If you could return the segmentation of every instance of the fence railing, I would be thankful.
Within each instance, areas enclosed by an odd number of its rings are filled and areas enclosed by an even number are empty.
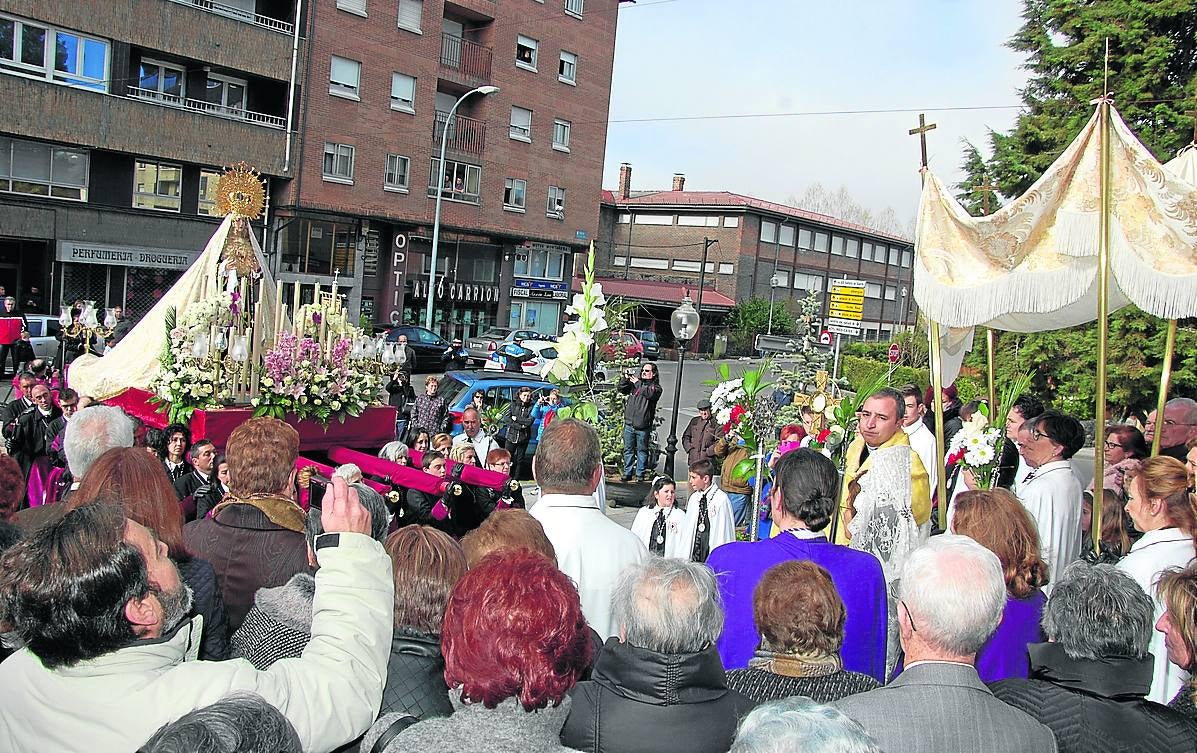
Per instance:
[[[449,127],[447,145],[448,149],[471,154],[482,154],[485,148],[485,122],[457,114]],[[433,145],[439,148],[448,118],[448,112],[437,111],[433,131]]]
[[[291,34],[294,30],[293,24],[256,13],[209,0],[170,0],[179,4],[192,6],[215,14],[220,15],[284,34]]]
[[[127,90],[128,97],[162,105],[244,122],[271,128],[284,129],[286,123],[285,118],[246,110],[225,105],[163,93],[155,90],[129,86]]]
[[[470,79],[483,82],[490,81],[492,58],[492,52],[490,48],[460,37],[443,33],[442,38],[440,65],[444,68],[457,72]]]

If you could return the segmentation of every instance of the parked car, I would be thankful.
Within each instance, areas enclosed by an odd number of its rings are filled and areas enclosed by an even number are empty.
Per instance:
[[[526,385],[532,388],[534,402],[554,389],[562,389],[563,395],[563,404],[569,404],[569,399],[564,394],[565,390],[549,382],[529,374],[484,371],[448,371],[441,381],[438,393],[446,398],[452,420],[451,433],[456,434],[462,431],[461,420],[462,412],[471,404],[474,392],[482,390],[484,394],[484,403],[486,407],[499,406],[503,409],[498,437],[501,445],[505,434],[505,419],[510,405],[517,397],[519,389]],[[539,421],[534,424],[527,452],[528,465],[538,443]]]
[[[551,341],[543,340],[524,340],[520,344],[510,343],[501,344],[491,355],[484,365],[484,371],[506,371],[506,363],[509,352],[512,356],[521,358],[521,372],[540,376],[548,363],[557,358],[556,343]]]
[[[36,358],[52,359],[57,364],[60,360],[60,341],[54,336],[60,331],[61,327],[57,316],[46,314],[26,314],[30,336],[30,340]]]
[[[660,357],[660,345],[656,333],[650,330],[629,330],[627,331],[639,339],[643,347],[643,358],[655,361]]]
[[[605,360],[611,360],[627,358],[640,359],[644,356],[644,346],[633,330],[619,330],[611,333],[601,349],[601,358]]]
[[[505,343],[512,343],[519,344],[528,339],[549,339],[548,337],[534,330],[528,329],[516,329],[501,327],[492,327],[481,334],[468,338],[465,344],[470,364],[484,365],[499,346]]]
[[[408,344],[414,351],[416,355],[415,371],[443,371],[456,368],[463,368],[468,360],[465,348],[451,344],[427,328],[411,325],[400,325],[390,329],[387,335],[387,342],[396,342],[400,335],[407,335]]]

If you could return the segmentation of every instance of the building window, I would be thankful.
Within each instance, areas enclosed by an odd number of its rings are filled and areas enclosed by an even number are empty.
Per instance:
[[[795,227],[791,225],[781,225],[779,232],[779,243],[786,246],[793,247],[795,242]]]
[[[571,124],[569,121],[559,119],[554,120],[552,148],[559,151],[569,152]]]
[[[182,165],[143,160],[135,160],[133,207],[138,208],[177,212],[180,211],[180,200],[182,176]]]
[[[214,170],[202,169],[200,174],[198,214],[202,216],[216,216],[217,185],[222,173]]]
[[[885,300],[890,301],[896,301],[896,290],[893,286],[887,285],[884,288],[884,296]]]
[[[616,220],[617,224],[630,224],[633,216],[629,213],[619,213]]]
[[[890,247],[888,255],[888,264],[892,266],[899,266],[900,260],[900,250],[895,247]]]
[[[841,256],[845,254],[845,237],[838,235],[834,235],[831,239],[831,254]]]
[[[247,81],[246,80],[208,73],[205,82],[205,101],[218,106],[217,112],[239,113],[245,109]]]
[[[692,272],[698,273],[702,264],[698,261],[692,261],[676,259],[672,261],[672,267],[675,271]],[[712,262],[708,262],[705,270],[709,273],[715,273],[716,265]]]
[[[712,216],[702,215],[677,215],[677,226],[706,227],[718,227],[720,223],[720,217],[717,215]]]
[[[538,40],[521,35],[517,36],[516,62],[516,66],[536,72],[538,52]]]
[[[109,43],[103,40],[8,16],[0,16],[0,71],[51,80],[70,86],[108,92]]]
[[[355,150],[353,146],[327,142],[324,144],[323,167],[323,177],[326,181],[349,183],[353,182]]]
[[[641,225],[674,225],[674,215],[670,214],[638,214],[634,215],[634,224]]]
[[[358,100],[361,66],[360,62],[333,55],[331,57],[329,87],[329,93],[335,96]]]
[[[777,238],[777,224],[771,221],[763,220],[761,224],[761,229],[760,234],[762,242],[771,243],[775,243]]]
[[[821,232],[816,232],[814,236],[814,250],[819,252],[826,253],[828,250],[829,237],[827,233]]]
[[[727,228],[735,228],[739,226],[739,217],[735,216],[725,216],[724,219],[723,226]]]
[[[185,97],[185,76],[184,71],[181,67],[144,58],[139,65],[138,95],[173,103],[181,103]]]
[[[549,186],[548,190],[547,209],[547,217],[564,220],[566,196],[566,188],[554,186]]]
[[[366,0],[337,0],[336,5],[338,9],[366,17]]]
[[[799,229],[798,238],[798,247],[804,249],[808,250],[812,248],[812,231],[807,228],[803,227]]]
[[[88,176],[89,156],[88,151],[58,147],[52,145],[0,136],[0,192],[15,193],[46,197],[86,201]]]
[[[822,292],[823,286],[823,277],[817,274],[801,273],[795,272],[793,280],[793,289],[808,292]]]
[[[532,247],[525,252],[517,253],[513,271],[514,276],[555,280],[562,280],[565,267],[566,251]]]
[[[384,176],[384,190],[407,192],[409,187],[409,174],[410,162],[408,157],[395,154],[388,154]]]
[[[511,109],[509,133],[510,138],[531,143],[532,111],[524,108],[513,106]]]
[[[855,238],[846,238],[846,255],[851,258],[858,258],[860,254],[860,241]]]
[[[415,114],[414,104],[416,81],[414,77],[394,71],[392,75],[391,96],[391,108],[390,109]]]
[[[357,244],[358,236],[355,224],[304,219],[288,223],[280,231],[279,244],[281,255],[282,271],[303,274],[330,275],[338,269],[342,276],[353,276],[358,252]]]
[[[868,298],[879,299],[882,295],[882,286],[878,283],[870,282],[866,282],[866,291],[865,296]]]
[[[734,270],[734,265],[730,263],[720,263],[718,267],[718,274],[725,275],[729,275],[733,274]]]
[[[565,0],[565,11],[570,14],[580,18],[583,12],[584,0]]]
[[[913,262],[914,252],[911,250],[904,250],[902,253],[902,266],[908,268],[912,266]]]
[[[440,176],[442,198],[476,204],[480,202],[481,167],[466,163],[446,160],[444,170],[439,169],[439,159],[432,158],[429,178],[428,197],[435,197],[438,189],[438,176]]]
[[[886,263],[887,246],[879,243],[874,245],[874,250],[873,261],[880,263]]]
[[[576,84],[576,74],[578,58],[576,54],[561,50],[559,64],[559,81],[572,85]]]
[[[526,207],[526,181],[522,179],[506,178],[504,188],[504,196],[503,203],[505,209],[523,212]]]
[[[873,243],[866,241],[862,241],[861,250],[861,259],[868,261],[872,261],[873,247]]]
[[[423,5],[423,0],[399,0],[398,24],[399,28],[418,33],[422,33],[421,29]]]

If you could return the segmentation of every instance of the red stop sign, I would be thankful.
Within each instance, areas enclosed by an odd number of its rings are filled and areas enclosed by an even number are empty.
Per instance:
[[[896,364],[900,357],[901,351],[900,346],[896,343],[891,343],[888,350],[888,360],[890,364]]]

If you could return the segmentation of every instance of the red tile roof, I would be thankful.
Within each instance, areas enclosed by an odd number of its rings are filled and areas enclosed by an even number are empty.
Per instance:
[[[854,223],[844,221],[831,216],[777,203],[729,192],[705,191],[659,191],[639,194],[626,199],[617,199],[612,191],[603,190],[601,202],[619,207],[632,206],[688,207],[744,207],[810,221],[909,244],[912,240]]]
[[[693,301],[697,302],[697,287],[678,283],[616,278],[596,278],[595,281],[601,283],[604,295],[608,297],[620,297],[638,301],[673,306],[679,304],[688,290]],[[709,287],[703,287],[703,309],[729,309],[735,306],[735,300]],[[581,277],[574,277],[572,287],[574,291],[581,291]]]

